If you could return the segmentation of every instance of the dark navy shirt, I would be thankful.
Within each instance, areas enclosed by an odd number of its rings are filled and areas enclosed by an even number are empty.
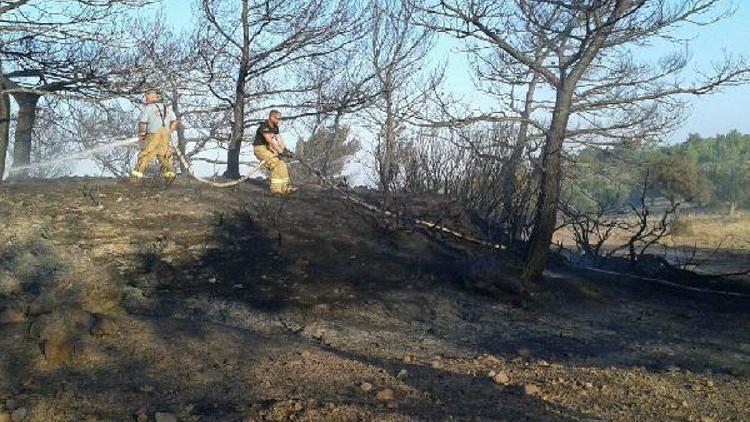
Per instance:
[[[262,146],[267,144],[263,135],[267,133],[278,135],[279,133],[279,127],[272,127],[267,121],[263,121],[259,126],[256,132],[253,144],[255,146]]]

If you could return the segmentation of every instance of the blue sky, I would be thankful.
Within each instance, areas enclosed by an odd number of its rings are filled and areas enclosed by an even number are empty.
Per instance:
[[[750,84],[745,86],[727,87],[715,94],[698,97],[688,97],[692,110],[690,116],[682,127],[667,138],[671,142],[679,142],[685,139],[689,133],[698,133],[704,136],[710,136],[736,129],[744,133],[750,133]],[[679,36],[691,39],[690,48],[693,58],[692,65],[706,70],[711,62],[720,59],[725,51],[738,55],[750,56],[750,0],[734,0],[736,12],[731,16],[711,26],[697,28],[692,26],[680,31]],[[448,84],[456,92],[471,96],[475,90],[472,84],[468,69],[460,55],[451,49],[451,42],[440,42],[433,54],[438,61],[449,57]],[[164,0],[163,7],[170,22],[177,28],[185,28],[191,24],[193,2],[189,0]],[[659,55],[666,53],[666,48],[661,52],[658,48],[648,53]]]
[[[733,129],[737,129],[744,133],[750,133],[750,85],[723,88],[721,92],[713,95],[698,97],[692,97],[693,110],[690,117],[683,127],[675,133],[671,140],[681,141],[685,139],[689,133],[698,133],[702,135],[709,136],[719,133],[725,133]],[[711,26],[697,29],[693,28],[694,38],[690,45],[694,62],[702,67],[722,57],[724,51],[734,54],[750,57],[750,1],[744,0],[735,1],[736,13],[732,16]]]

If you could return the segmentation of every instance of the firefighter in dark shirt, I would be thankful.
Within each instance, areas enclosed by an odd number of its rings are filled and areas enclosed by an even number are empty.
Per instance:
[[[281,120],[281,113],[276,110],[272,110],[269,114],[268,119],[260,124],[256,132],[255,138],[253,143],[254,147],[254,153],[258,160],[263,161],[270,173],[270,191],[273,193],[284,194],[288,194],[297,190],[295,187],[291,186],[286,163],[278,156],[285,151],[286,147],[279,133],[279,124]]]

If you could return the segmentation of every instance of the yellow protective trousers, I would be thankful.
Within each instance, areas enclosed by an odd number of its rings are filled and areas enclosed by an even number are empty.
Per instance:
[[[173,178],[175,175],[172,160],[172,153],[170,143],[171,136],[168,128],[161,128],[157,133],[150,133],[146,136],[143,148],[139,154],[136,166],[132,174],[134,177],[143,177],[143,173],[154,158],[156,158],[160,164],[165,178]]]
[[[264,162],[265,167],[270,171],[270,191],[276,193],[287,193],[290,179],[289,178],[287,167],[285,162],[278,157],[268,146],[263,145],[254,147],[254,153],[257,159]]]

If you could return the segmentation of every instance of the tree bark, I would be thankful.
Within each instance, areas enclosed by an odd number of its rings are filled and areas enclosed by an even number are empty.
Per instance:
[[[533,101],[535,89],[538,82],[539,75],[535,73],[530,82],[525,98],[524,109],[521,114],[522,121],[520,125],[515,145],[508,162],[503,169],[503,218],[506,223],[509,230],[509,243],[512,244],[520,237],[520,226],[518,216],[513,209],[513,197],[517,189],[516,175],[520,162],[528,140],[528,131],[529,125],[528,120],[531,116],[533,108]]]
[[[9,141],[10,111],[10,101],[9,94],[5,93],[0,94],[0,182],[1,184],[5,171],[5,165]],[[0,90],[5,90],[5,85],[0,82]]]
[[[245,117],[245,89],[247,77],[249,72],[250,54],[249,9],[248,0],[242,0],[242,10],[243,42],[241,50],[240,66],[238,72],[235,87],[235,92],[233,108],[233,117],[232,128],[227,156],[227,167],[223,177],[234,179],[240,179],[239,164],[239,160],[244,133]]]
[[[571,108],[572,89],[564,86],[558,90],[550,128],[547,133],[542,154],[542,170],[539,195],[535,213],[535,223],[531,236],[529,248],[522,277],[525,281],[536,281],[540,279],[545,268],[549,254],[549,249],[555,229],[558,204],[560,194],[562,173],[561,175],[562,149]]]
[[[15,93],[13,95],[19,107],[17,124],[15,131],[13,155],[13,167],[24,166],[30,164],[31,160],[32,135],[36,114],[38,101],[40,97],[38,94],[24,93]]]
[[[240,178],[239,165],[239,158],[241,150],[242,140],[244,133],[244,95],[235,95],[235,104],[233,108],[233,116],[232,129],[229,146],[227,154],[227,167],[223,176],[234,180]],[[235,92],[239,93],[239,89]]]

